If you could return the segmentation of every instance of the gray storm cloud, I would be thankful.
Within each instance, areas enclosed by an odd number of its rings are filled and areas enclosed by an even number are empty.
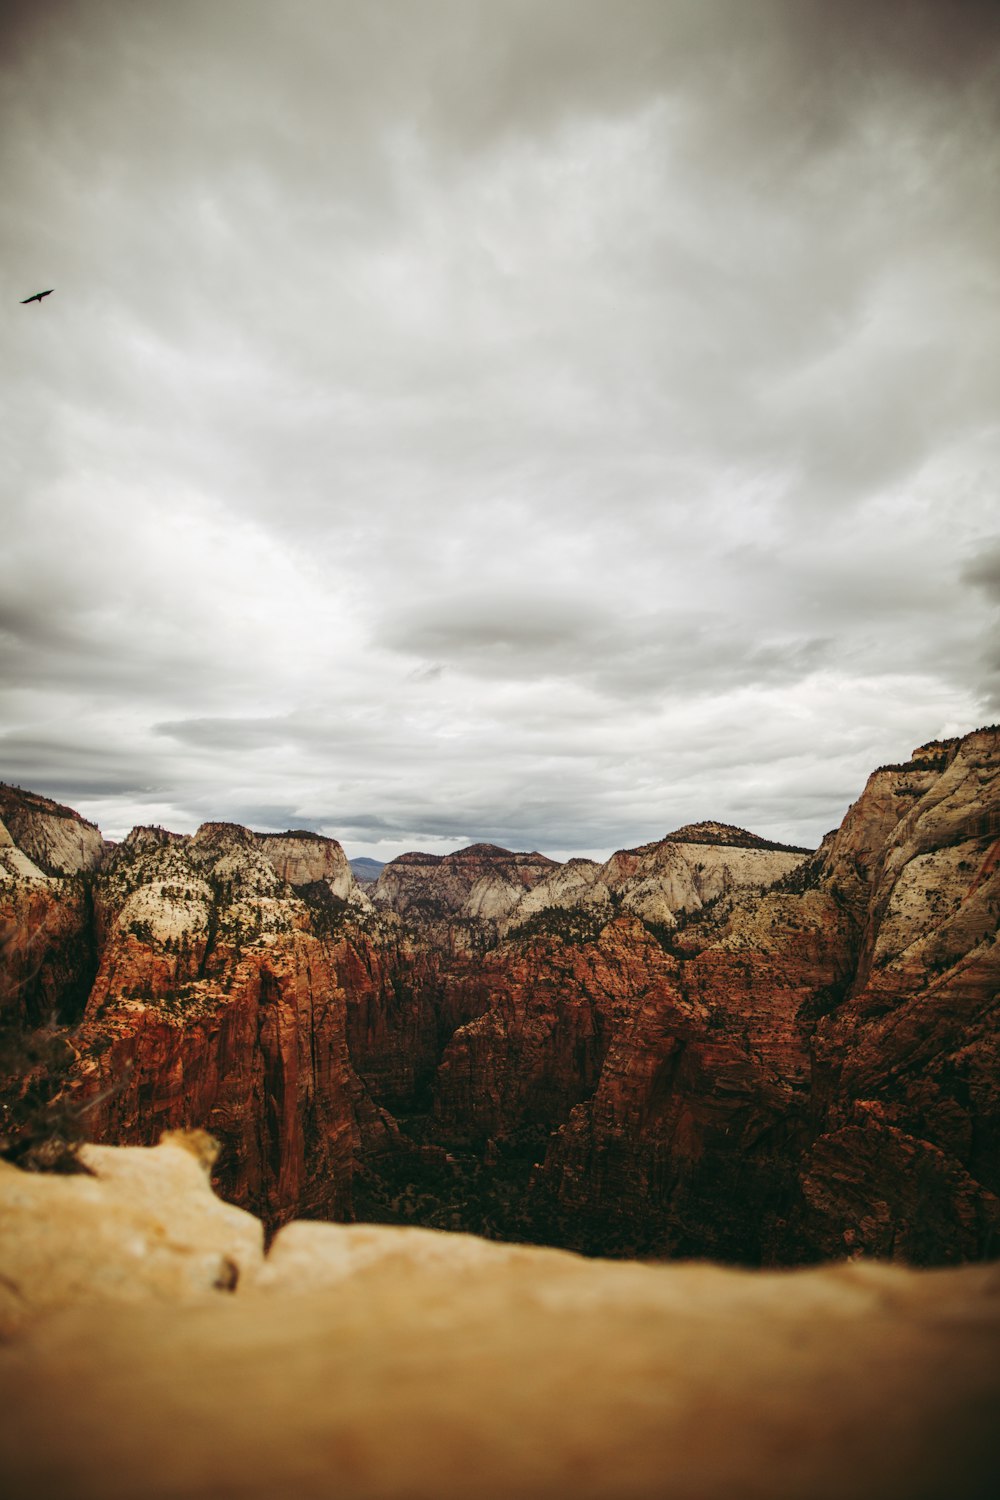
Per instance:
[[[188,827],[207,816],[320,828],[378,856],[479,838],[564,853],[629,845],[697,816],[718,816],[804,843],[837,821],[872,765],[996,715],[1000,371],[1000,14],[992,0],[841,0],[394,0],[6,5],[0,46],[3,219],[4,545],[0,560],[0,776],[62,797],[118,834],[140,819]],[[51,284],[47,302],[22,308],[20,299]]]

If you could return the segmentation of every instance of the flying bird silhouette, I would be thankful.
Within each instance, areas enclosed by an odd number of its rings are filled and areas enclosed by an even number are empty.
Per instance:
[[[48,290],[37,293],[25,299],[22,299],[21,305],[25,305],[30,302],[37,301],[40,303],[43,298],[51,294],[54,289],[48,289]]]

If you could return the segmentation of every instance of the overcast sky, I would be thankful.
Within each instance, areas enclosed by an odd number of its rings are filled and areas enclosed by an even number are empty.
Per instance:
[[[840,820],[874,765],[1000,716],[1000,6],[989,0],[393,0],[0,0],[2,504],[0,584],[0,777],[60,798],[118,837],[139,821],[190,831],[207,817],[326,831],[354,854],[449,849],[478,838],[557,855],[608,852],[708,816],[809,845]]]

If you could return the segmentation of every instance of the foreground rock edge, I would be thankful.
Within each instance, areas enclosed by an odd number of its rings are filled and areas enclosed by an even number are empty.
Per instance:
[[[59,1178],[0,1170],[0,1255],[7,1335],[0,1353],[0,1464],[15,1495],[97,1497],[167,1496],[436,1497],[493,1497],[793,1497],[985,1496],[1000,1459],[1000,1267],[916,1272],[862,1260],[795,1272],[740,1272],[704,1263],[673,1265],[612,1262],[426,1230],[298,1221],[281,1230],[265,1258],[259,1222],[213,1197],[201,1134],[172,1133],[155,1148],[86,1148],[93,1177]]]

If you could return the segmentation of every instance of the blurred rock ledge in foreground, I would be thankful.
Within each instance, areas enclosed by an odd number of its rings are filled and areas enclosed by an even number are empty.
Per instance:
[[[0,1465],[10,1495],[38,1500],[158,1500],[337,1496],[339,1500],[556,1500],[743,1500],[923,1500],[986,1496],[997,1473],[1000,1403],[1000,1267],[918,1272],[862,1261],[783,1273],[609,1262],[425,1230],[296,1222],[280,1230],[266,1258],[260,1222],[211,1195],[204,1135],[170,1135],[156,1148],[85,1148],[92,1176],[29,1175],[0,1162],[0,1256],[4,1339],[0,1352]]]

